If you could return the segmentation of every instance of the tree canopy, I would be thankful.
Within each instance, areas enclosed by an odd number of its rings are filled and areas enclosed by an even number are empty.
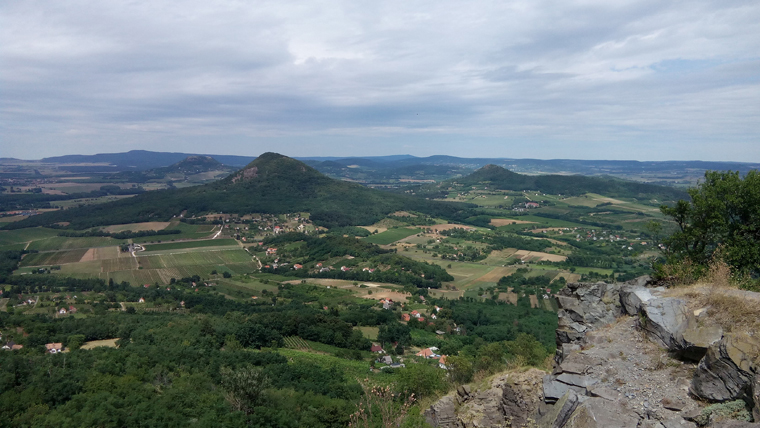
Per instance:
[[[674,207],[662,206],[661,211],[673,219],[679,228],[666,240],[669,262],[687,260],[703,266],[710,262],[718,251],[725,262],[738,272],[757,277],[760,273],[760,174],[756,171],[751,171],[742,178],[738,172],[724,172],[710,171],[705,174],[705,180],[696,187],[688,190],[691,201],[680,200]]]

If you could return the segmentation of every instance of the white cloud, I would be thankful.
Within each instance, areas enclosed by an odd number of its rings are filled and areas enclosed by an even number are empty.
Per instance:
[[[750,143],[760,138],[760,67],[760,3],[746,1],[659,2],[652,0],[610,2],[598,0],[358,2],[207,1],[59,2],[43,0],[0,3],[0,88],[0,130],[3,140],[2,156],[33,158],[43,155],[121,151],[133,148],[256,155],[275,146],[285,154],[387,154],[413,151],[420,155],[439,153],[472,156],[674,159],[693,155],[706,159],[760,161],[760,148]]]

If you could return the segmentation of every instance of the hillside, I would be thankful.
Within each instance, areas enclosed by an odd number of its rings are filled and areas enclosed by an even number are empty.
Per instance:
[[[221,174],[225,175],[234,171],[233,167],[224,165],[215,159],[209,156],[197,155],[192,155],[174,164],[164,167],[155,168],[143,171],[123,171],[107,176],[107,180],[112,180],[120,182],[130,182],[143,183],[153,180],[163,180],[167,179],[174,180],[187,180],[191,176],[210,172],[214,172],[217,177]],[[207,179],[201,180],[206,182],[211,180]]]
[[[357,184],[335,180],[327,177],[302,162],[274,153],[264,153],[241,170],[219,181],[195,187],[148,192],[133,198],[95,206],[88,206],[38,215],[6,226],[14,229],[66,222],[78,229],[102,225],[165,220],[183,214],[187,217],[213,212],[236,213],[243,214],[255,212],[270,213],[309,212],[314,222],[328,227],[363,224],[371,224],[389,213],[402,209],[419,211],[438,216],[452,216],[469,205],[436,202],[370,189]]]
[[[517,191],[530,190],[550,194],[573,195],[581,195],[587,193],[594,193],[603,194],[610,197],[631,197],[666,200],[686,199],[688,195],[684,191],[669,187],[626,181],[608,177],[590,177],[575,175],[544,175],[532,176],[515,173],[499,166],[491,164],[480,169],[465,177],[455,180],[457,184],[468,186],[480,184],[488,184],[491,188]]]

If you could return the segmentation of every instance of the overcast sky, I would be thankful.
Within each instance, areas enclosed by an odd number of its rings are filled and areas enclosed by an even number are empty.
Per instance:
[[[33,159],[55,155],[119,152],[133,149],[255,156],[269,150],[292,156],[329,156],[408,154],[423,156],[438,154],[475,157],[671,160],[726,160],[760,162],[760,1],[659,0],[345,1],[162,1],[25,0],[0,2],[0,156]]]

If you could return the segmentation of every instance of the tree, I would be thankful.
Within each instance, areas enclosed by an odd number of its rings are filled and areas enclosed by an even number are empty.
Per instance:
[[[72,351],[79,349],[84,343],[86,338],[85,339],[85,335],[81,334],[75,334],[77,335],[72,335],[68,337],[67,343],[67,347]]]
[[[424,363],[410,364],[405,368],[398,371],[397,378],[397,387],[400,393],[407,396],[424,397],[430,396],[440,392],[445,392],[447,386],[445,380],[445,372],[436,366],[432,366]]]
[[[250,365],[246,365],[236,370],[226,367],[220,368],[221,384],[225,392],[225,398],[232,406],[236,410],[249,414],[253,413],[253,409],[260,401],[266,388],[270,386],[270,381],[260,368],[257,368]]]
[[[743,179],[738,172],[725,172],[707,171],[705,175],[705,181],[687,191],[691,197],[691,202],[681,200],[673,207],[661,206],[661,211],[675,221],[678,230],[665,240],[668,262],[689,261],[701,266],[707,265],[719,248],[722,259],[737,272],[757,276],[760,272],[760,173],[751,170]]]

